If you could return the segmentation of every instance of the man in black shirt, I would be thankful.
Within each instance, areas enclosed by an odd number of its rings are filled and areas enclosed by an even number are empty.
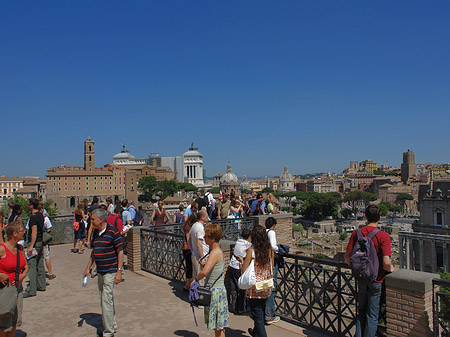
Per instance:
[[[28,199],[28,207],[32,214],[30,217],[28,224],[27,242],[28,244],[27,253],[28,257],[33,255],[33,248],[36,250],[37,254],[28,259],[29,273],[28,271],[29,282],[28,286],[23,295],[24,298],[36,296],[36,291],[46,291],[46,286],[45,271],[44,266],[42,237],[43,237],[44,218],[38,207],[40,202],[35,198]]]

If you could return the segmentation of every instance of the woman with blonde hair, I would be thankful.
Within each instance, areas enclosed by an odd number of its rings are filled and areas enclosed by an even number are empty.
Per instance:
[[[161,199],[157,203],[158,208],[154,208],[151,217],[151,221],[152,225],[161,225],[166,224],[169,220],[169,216],[167,212],[163,207],[164,203]]]
[[[206,277],[206,282],[205,286],[211,290],[211,301],[209,306],[205,306],[204,311],[205,324],[207,324],[208,330],[215,330],[215,337],[225,337],[225,332],[224,328],[228,327],[229,317],[227,295],[224,283],[224,268],[225,264],[223,254],[219,243],[222,236],[222,228],[217,224],[211,224],[206,226],[205,227],[205,240],[210,249],[208,258],[206,262],[200,261],[202,268],[196,279],[197,282],[205,277]]]
[[[0,288],[16,286],[18,293],[16,310],[13,315],[5,315],[0,317],[0,337],[15,337],[16,326],[21,326],[22,322],[23,286],[22,288],[22,282],[25,278],[28,272],[28,267],[22,246],[17,244],[18,242],[22,240],[25,232],[25,230],[21,221],[17,221],[10,223],[6,229],[6,232],[8,239],[5,243],[0,244]],[[17,254],[19,254],[19,271],[17,283],[15,278],[17,266]]]

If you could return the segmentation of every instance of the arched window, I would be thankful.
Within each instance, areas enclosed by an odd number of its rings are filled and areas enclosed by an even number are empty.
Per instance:
[[[91,152],[91,145],[89,145],[89,152]]]
[[[440,208],[436,208],[434,211],[434,225],[437,226],[443,226],[444,224],[444,210]]]

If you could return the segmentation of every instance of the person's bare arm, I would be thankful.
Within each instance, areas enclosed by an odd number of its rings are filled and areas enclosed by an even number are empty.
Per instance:
[[[390,256],[383,256],[383,269],[386,271],[390,272],[394,272],[394,268],[392,264],[392,262]]]
[[[246,269],[247,269],[251,262],[252,258],[252,247],[250,247],[247,251],[247,253],[241,267],[241,272],[244,273]]]
[[[28,263],[26,263],[25,266],[24,270],[19,276],[19,284],[22,284],[23,280],[24,280],[28,273],[29,269]],[[22,254],[22,255],[26,262],[26,257],[24,251],[22,251],[18,250],[18,253]]]
[[[221,256],[220,251],[216,250],[213,250],[210,255],[208,259],[200,272],[197,276],[196,281],[200,280],[207,276],[216,263],[220,263]]]
[[[165,224],[169,222],[169,218],[170,219],[167,211],[165,209],[164,213],[165,211],[165,223],[164,221]]]
[[[350,258],[351,252],[345,252],[344,254],[344,258],[347,264],[350,265]]]
[[[118,261],[118,268],[123,268],[123,259],[124,253],[123,255],[123,250],[121,247],[117,253]],[[122,272],[119,270],[117,270],[115,277],[115,281],[114,279],[115,284],[119,284],[122,280]]]
[[[151,215],[151,225],[154,225],[154,221],[155,213],[156,213],[154,208]]]
[[[201,238],[197,239],[197,250],[200,258],[203,258],[204,253],[203,252],[203,239],[199,239]]]
[[[35,224],[33,227],[32,225],[30,229],[31,231],[31,240],[30,245],[27,251],[30,256],[32,251],[32,250],[36,241],[37,235],[37,227]]]

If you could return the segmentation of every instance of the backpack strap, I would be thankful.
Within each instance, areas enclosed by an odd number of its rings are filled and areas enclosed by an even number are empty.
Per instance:
[[[372,230],[367,236],[368,239],[372,240],[379,231],[380,233],[380,229],[376,228],[377,229]]]
[[[362,234],[361,228],[357,228],[359,229],[356,229],[356,233],[357,239],[358,241],[364,237],[363,232]]]

